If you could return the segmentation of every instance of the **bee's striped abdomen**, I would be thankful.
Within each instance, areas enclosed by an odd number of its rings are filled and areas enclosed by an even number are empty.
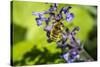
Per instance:
[[[51,29],[51,33],[50,38],[55,41],[59,40],[61,37],[61,27],[62,27],[60,22],[56,22],[58,23],[54,23],[56,24],[54,25],[52,31]]]

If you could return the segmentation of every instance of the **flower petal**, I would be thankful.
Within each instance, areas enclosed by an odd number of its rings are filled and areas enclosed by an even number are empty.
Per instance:
[[[70,6],[66,7],[61,8],[60,13],[64,12],[64,14],[67,14],[69,11],[69,9],[73,8]]]
[[[47,26],[43,29],[46,31],[51,31],[52,27],[53,26]]]
[[[72,21],[74,17],[73,13],[68,13],[66,17],[66,19],[69,23],[70,22]]]
[[[36,18],[37,24],[38,26],[42,25],[42,20],[41,22],[40,18]]]
[[[57,6],[58,6],[55,2],[53,6],[52,4],[49,9],[50,12],[57,10]]]
[[[62,55],[65,60],[68,61],[69,57],[68,58],[69,54],[70,53],[66,53]]]

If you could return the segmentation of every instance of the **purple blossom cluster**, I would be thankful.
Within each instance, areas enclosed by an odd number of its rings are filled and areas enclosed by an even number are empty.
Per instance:
[[[80,39],[76,39],[75,36],[80,29],[78,26],[73,27],[73,28],[70,32],[69,28],[64,25],[64,20],[68,23],[72,22],[74,18],[74,14],[69,11],[72,7],[71,6],[63,7],[59,10],[58,9],[58,5],[59,4],[55,3],[54,4],[50,6],[50,7],[47,11],[41,12],[32,12],[33,16],[34,15],[38,17],[35,19],[37,23],[38,26],[41,26],[44,21],[45,23],[44,32],[45,30],[46,34],[48,43],[55,42],[56,42],[57,46],[57,48],[61,48],[62,52],[61,56],[60,57],[64,59],[67,63],[72,63],[76,61],[77,60],[79,60],[80,56],[81,55],[79,55],[82,48],[82,46],[80,44]],[[48,17],[43,16],[45,15],[47,14],[50,16]]]

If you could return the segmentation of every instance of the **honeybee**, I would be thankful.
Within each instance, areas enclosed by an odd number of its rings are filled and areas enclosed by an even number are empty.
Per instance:
[[[53,24],[53,27],[51,31],[50,32],[50,39],[54,41],[58,41],[62,38],[62,34],[61,36],[63,29],[64,25],[63,24],[61,21],[56,22],[56,20]]]

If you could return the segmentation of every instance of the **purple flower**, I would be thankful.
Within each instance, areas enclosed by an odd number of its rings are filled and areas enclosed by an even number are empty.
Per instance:
[[[52,28],[52,26],[45,26],[44,31],[46,31],[47,39],[48,37],[47,41],[50,42],[51,42],[50,36],[50,32]]]
[[[39,16],[37,17],[42,17],[45,12],[32,12],[32,15]]]
[[[50,12],[54,11],[54,9],[52,5],[51,5],[49,9]]]
[[[32,15],[39,16],[43,16],[44,14],[48,14],[49,12],[50,11],[45,11],[43,12],[32,12]]]
[[[35,19],[37,20],[36,21],[38,26],[42,25],[42,20],[44,12],[32,12],[32,15],[35,15],[39,17]]]
[[[69,11],[69,9],[73,8],[70,6],[67,7],[63,8],[64,14],[67,14]]]
[[[57,48],[61,48],[63,51],[67,46],[67,45],[66,41],[59,41],[55,44],[57,44]]]
[[[55,2],[53,6],[52,4],[49,9],[50,12],[57,10],[57,6],[58,6]]]
[[[62,7],[59,13],[61,14],[63,11],[64,7]]]
[[[78,39],[76,40],[79,45],[80,45],[80,39]]]
[[[66,40],[68,38],[67,34],[63,34],[62,36],[63,40]]]
[[[73,63],[74,59],[70,57],[70,53],[68,52],[66,53],[65,53],[60,57],[64,58],[64,60],[68,63]]]
[[[56,7],[57,9],[58,4],[56,3],[54,3],[54,7]]]
[[[55,41],[57,45],[57,47],[61,49],[62,50],[62,54],[61,57],[64,58],[67,63],[71,63],[75,62],[75,59],[76,61],[78,54],[79,56],[81,46],[80,45],[80,40],[75,38],[75,36],[80,29],[78,26],[73,28],[71,32],[70,29],[64,25],[64,21],[62,20],[66,20],[67,22],[71,22],[73,20],[74,16],[74,14],[69,12],[69,11],[72,7],[70,6],[66,7],[62,7],[58,13],[58,9],[57,11],[58,4],[54,3],[54,4],[50,6],[50,7],[47,11],[41,12],[32,12],[33,15],[37,16],[36,21],[38,26],[42,25],[42,22],[45,22],[46,24],[44,28],[44,30],[46,33],[48,43],[52,43],[50,42]],[[58,34],[54,34],[54,35],[59,36],[58,33],[59,35],[60,33],[61,37],[59,37],[59,40],[56,40],[56,41],[52,39],[53,36],[51,35],[53,34],[51,34],[53,29],[56,29],[52,32],[60,31],[61,30],[61,32],[57,32]],[[62,27],[62,29],[58,29],[57,27],[57,30],[55,26],[60,26]],[[46,13],[47,15],[48,13],[49,17],[45,16]],[[59,23],[56,25],[55,24],[55,23]],[[54,38],[56,39],[58,39],[58,38]],[[58,24],[61,23],[60,25]],[[66,49],[67,48],[69,49]]]
[[[73,13],[68,13],[66,17],[66,21],[71,22],[72,21],[74,17]]]
[[[43,29],[46,31],[51,31],[52,27],[53,26],[47,26]]]
[[[69,9],[73,8],[70,6],[66,7],[61,8],[60,13],[64,12],[64,14],[67,14],[69,11]]]
[[[70,52],[72,59],[76,58],[79,53],[78,49],[71,49]]]
[[[68,61],[69,57],[69,53],[67,53],[69,52],[65,53],[62,55],[60,56],[66,60],[64,61]]]
[[[74,60],[70,59],[66,62],[69,63],[73,63],[73,61]]]
[[[74,48],[79,48],[80,46],[79,42],[80,44],[79,40],[76,39],[75,36],[70,34],[69,36],[70,42],[70,46],[72,46]]]
[[[56,3],[55,2],[53,7],[55,11],[56,9],[57,11],[57,8],[58,4]]]
[[[32,14],[38,16],[38,18],[36,18],[37,24],[38,26],[42,25],[42,21],[45,21],[48,26],[48,22],[50,21],[49,18],[44,18],[43,14],[46,14],[46,12],[32,12]]]
[[[42,22],[40,18],[36,18],[36,21],[38,26],[42,25]]]
[[[79,51],[76,49],[72,49],[68,51],[62,55],[61,54],[62,59],[63,57],[64,59],[67,63],[71,63],[75,61],[76,60],[78,55],[79,55]]]

